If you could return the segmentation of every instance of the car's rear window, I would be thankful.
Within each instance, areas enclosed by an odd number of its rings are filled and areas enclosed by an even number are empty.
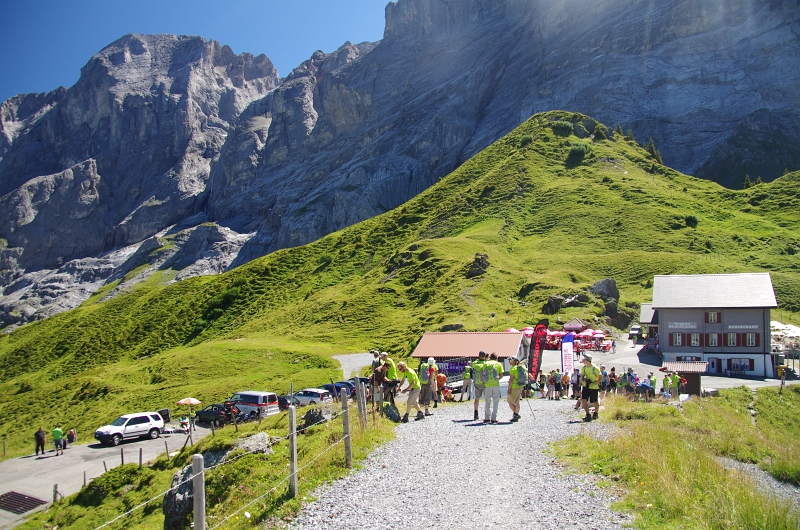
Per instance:
[[[162,419],[159,415],[155,414],[153,414],[149,416],[153,419],[152,420],[159,422],[157,421],[162,421]]]

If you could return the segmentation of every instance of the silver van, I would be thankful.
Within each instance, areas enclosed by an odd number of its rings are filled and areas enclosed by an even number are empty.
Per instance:
[[[224,404],[225,408],[230,408],[235,405],[238,410],[256,417],[265,417],[277,414],[280,412],[277,394],[270,392],[244,390],[233,394]]]

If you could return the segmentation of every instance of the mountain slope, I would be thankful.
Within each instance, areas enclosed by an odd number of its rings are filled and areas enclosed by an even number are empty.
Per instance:
[[[632,130],[642,140],[652,137],[669,165],[738,188],[746,173],[769,180],[800,166],[800,105],[795,89],[800,83],[800,5],[797,0],[670,1],[606,0],[587,4],[580,0],[399,0],[386,5],[386,31],[381,43],[346,44],[331,54],[318,52],[281,81],[265,56],[235,55],[226,47],[194,37],[127,35],[90,60],[76,86],[46,95],[24,95],[3,103],[0,172],[0,235],[8,248],[0,248],[1,321],[8,326],[43,318],[76,305],[101,288],[111,296],[164,269],[177,278],[220,272],[280,248],[300,245],[393,208],[421,192],[534,113],[554,109],[574,109]],[[72,181],[74,190],[40,198],[36,191]],[[66,178],[89,168],[83,180]]]
[[[408,354],[423,331],[462,326],[474,330],[497,330],[529,324],[542,317],[549,296],[584,293],[597,279],[614,278],[621,294],[616,304],[589,296],[585,305],[563,309],[548,318],[565,320],[577,316],[625,326],[642,302],[650,300],[653,274],[770,271],[784,320],[800,321],[800,172],[742,191],[727,190],[714,183],[689,177],[654,162],[645,151],[584,115],[554,112],[535,116],[405,205],[304,246],[277,251],[220,276],[195,278],[162,287],[154,280],[107,302],[88,301],[83,307],[21,328],[0,338],[0,414],[9,419],[0,429],[15,447],[27,439],[30,422],[56,419],[90,429],[106,417],[128,408],[153,408],[190,394],[209,402],[246,386],[286,391],[291,381],[298,385],[316,384],[334,371],[329,355],[379,347],[400,356]],[[573,132],[592,131],[595,139],[580,140]],[[34,412],[24,403],[43,403]],[[469,273],[477,261],[477,274]]]

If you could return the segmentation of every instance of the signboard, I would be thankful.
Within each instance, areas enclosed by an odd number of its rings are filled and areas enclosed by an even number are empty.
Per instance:
[[[528,368],[529,378],[535,381],[538,377],[538,373],[541,366],[543,352],[546,346],[547,332],[549,321],[545,319],[540,321],[535,327],[532,339],[533,343],[531,347],[532,354],[529,358],[529,364]]]
[[[574,367],[574,338],[575,336],[571,331],[562,338],[561,344],[562,364],[562,373],[572,374]]]

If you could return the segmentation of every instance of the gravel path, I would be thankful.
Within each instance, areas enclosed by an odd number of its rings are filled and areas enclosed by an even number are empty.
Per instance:
[[[358,353],[356,354],[348,354],[333,356],[335,360],[339,361],[342,366],[343,375],[343,379],[348,379],[361,373],[361,369],[366,366],[370,366],[374,357],[371,353]]]
[[[800,487],[778,481],[767,472],[756,465],[739,462],[730,458],[724,457],[718,457],[720,462],[726,469],[735,469],[751,478],[755,484],[757,490],[794,504],[797,509],[800,509]]]
[[[564,474],[553,458],[544,453],[547,444],[586,431],[602,437],[607,427],[598,422],[583,425],[579,413],[572,410],[573,401],[529,400],[536,414],[532,417],[528,402],[522,404],[522,419],[517,423],[508,422],[511,414],[505,401],[500,402],[499,424],[489,425],[472,421],[472,405],[467,403],[434,409],[435,415],[422,421],[398,425],[396,439],[377,449],[360,470],[315,492],[317,500],[306,506],[290,527],[295,529],[452,528],[515,528],[519,527],[601,529],[621,528],[632,519],[608,508],[614,497],[595,485],[590,477]]]

